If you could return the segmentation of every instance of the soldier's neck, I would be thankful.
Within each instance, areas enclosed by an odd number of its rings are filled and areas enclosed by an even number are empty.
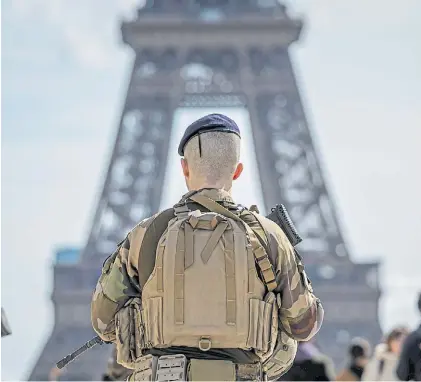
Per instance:
[[[188,190],[191,191],[195,191],[200,190],[205,188],[210,189],[221,189],[228,193],[228,194],[232,196],[232,185],[226,186],[227,185],[217,184],[211,184],[203,183],[199,183],[197,184],[193,184],[189,185]]]

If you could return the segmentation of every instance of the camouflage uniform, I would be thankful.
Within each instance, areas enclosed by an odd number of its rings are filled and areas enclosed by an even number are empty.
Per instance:
[[[304,274],[299,272],[301,264],[288,240],[282,230],[275,223],[260,215],[260,221],[268,236],[269,256],[275,272],[277,287],[274,292],[280,295],[282,302],[280,313],[280,324],[285,332],[291,337],[299,341],[306,341],[313,337],[319,329],[323,319],[324,311],[319,301],[314,295],[309,281]],[[105,261],[102,272],[92,299],[91,316],[93,327],[100,337],[106,341],[116,341],[114,315],[129,299],[141,296],[141,289],[139,283],[139,273],[143,269],[138,269],[139,251],[146,229],[153,221],[157,214],[140,222],[119,245],[116,251]],[[204,354],[199,349],[174,347],[163,349],[150,349],[144,353],[157,355],[182,353],[191,358],[226,359],[239,363],[249,363],[258,361],[257,357],[253,352],[240,349],[211,349]],[[261,229],[257,222],[248,220],[248,214],[238,208],[228,193],[222,190],[212,189],[204,189],[198,192],[222,204],[226,208],[239,215],[252,228],[257,230]],[[202,207],[191,202],[194,209],[202,209]],[[181,201],[189,198],[187,193]]]

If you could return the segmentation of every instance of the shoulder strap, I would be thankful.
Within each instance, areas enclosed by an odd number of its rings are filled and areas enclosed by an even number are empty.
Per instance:
[[[241,224],[245,229],[249,237],[255,259],[260,270],[265,284],[269,291],[273,291],[277,286],[273,269],[268,256],[265,250],[250,227],[238,216],[213,200],[201,194],[195,194],[188,197],[190,199],[206,208],[210,211],[218,213],[224,216],[229,217],[241,223]]]
[[[263,235],[259,232],[257,230],[253,230],[259,239],[261,243],[265,248],[268,253],[270,252],[269,236],[267,231],[265,228],[263,223],[258,215],[259,214],[249,210],[249,215],[253,217],[260,227],[263,233]]]
[[[275,222],[281,229],[285,235],[291,245],[292,245],[297,264],[298,270],[301,274],[304,270],[304,266],[302,260],[302,258],[298,251],[293,244],[289,238],[285,233],[284,229]],[[265,229],[262,220],[261,222],[261,217],[256,213],[251,211],[251,212],[258,222],[266,236],[267,237],[269,237],[268,234]],[[268,244],[269,249],[270,251],[270,248]]]
[[[171,219],[175,217],[173,208],[170,208],[159,213],[154,219],[151,224],[147,227],[140,247],[138,265],[139,283],[141,290],[152,273],[155,265],[156,254],[156,250],[159,240],[164,233]]]

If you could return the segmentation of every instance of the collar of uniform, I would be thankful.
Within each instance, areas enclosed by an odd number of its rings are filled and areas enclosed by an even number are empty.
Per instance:
[[[223,202],[234,203],[234,202],[230,194],[226,191],[222,189],[207,188],[203,188],[203,189],[197,191],[193,191],[189,192],[182,197],[181,202],[186,200],[187,199],[192,195],[196,193],[199,194],[203,195],[215,201]]]

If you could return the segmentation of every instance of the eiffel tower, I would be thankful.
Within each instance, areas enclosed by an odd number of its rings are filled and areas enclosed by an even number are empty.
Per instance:
[[[381,332],[378,320],[378,303],[380,295],[378,280],[378,263],[355,264],[351,259],[348,248],[342,236],[332,200],[328,194],[304,112],[288,51],[289,46],[299,38],[304,23],[288,16],[285,6],[274,0],[150,0],[137,10],[136,20],[122,22],[122,39],[136,54],[126,99],[115,144],[89,237],[77,264],[71,265],[58,261],[54,269],[54,290],[52,298],[55,308],[55,326],[30,376],[30,380],[47,380],[49,372],[57,360],[75,349],[94,335],[90,322],[90,300],[103,262],[130,229],[143,218],[157,212],[160,205],[174,112],[179,107],[245,107],[249,111],[258,168],[266,212],[278,202],[286,205],[299,232],[305,239],[299,246],[315,290],[326,308],[325,322],[317,338],[318,345],[337,362],[341,362],[347,344],[353,336],[363,336],[374,343],[380,339]],[[96,346],[70,365],[61,380],[99,380],[111,350],[109,346]]]

